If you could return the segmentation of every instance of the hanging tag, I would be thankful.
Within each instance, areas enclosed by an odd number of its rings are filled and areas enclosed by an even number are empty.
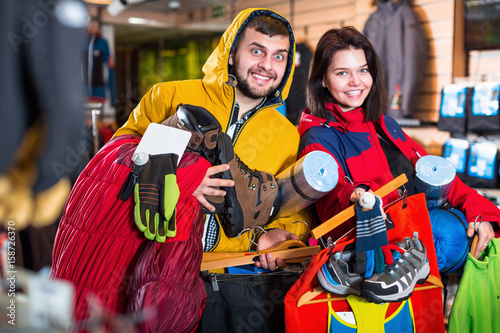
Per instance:
[[[393,96],[391,100],[391,105],[390,105],[392,110],[399,110],[401,106],[401,93],[399,89],[399,84],[396,84],[395,87],[395,91]]]
[[[406,209],[407,207],[407,193],[406,188],[403,193],[403,200],[402,209]]]

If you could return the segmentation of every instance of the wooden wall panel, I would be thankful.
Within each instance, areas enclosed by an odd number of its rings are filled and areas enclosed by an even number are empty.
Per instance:
[[[452,54],[453,48],[453,38],[450,37],[446,38],[429,40],[429,56],[431,57],[448,56]]]
[[[452,83],[453,81],[451,73],[441,73],[439,74],[426,74],[425,78],[424,79],[422,91],[424,93],[440,91],[440,87],[443,87],[444,85]]]
[[[354,6],[354,2],[351,0],[322,1],[299,0],[294,1],[294,6],[296,14],[299,14],[305,12],[314,12],[318,13],[326,9],[336,8],[340,10],[340,9],[345,8],[351,8],[351,11],[347,14],[353,15],[352,7]]]
[[[453,16],[454,10],[454,0],[437,0],[435,1],[424,2],[418,1],[414,1],[414,9],[417,14],[422,21],[435,21],[444,19],[448,19]]]
[[[424,30],[425,35],[429,38],[438,40],[445,38],[453,38],[453,25],[454,23],[452,18],[446,18],[448,19],[443,19],[432,21],[426,21],[422,22],[422,26]]]

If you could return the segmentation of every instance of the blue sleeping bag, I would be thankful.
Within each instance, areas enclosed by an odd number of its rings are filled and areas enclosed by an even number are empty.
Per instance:
[[[433,234],[439,271],[442,273],[449,273],[457,271],[463,266],[470,248],[469,238],[467,236],[468,225],[464,214],[458,209],[443,207],[441,208],[433,209],[429,211]]]

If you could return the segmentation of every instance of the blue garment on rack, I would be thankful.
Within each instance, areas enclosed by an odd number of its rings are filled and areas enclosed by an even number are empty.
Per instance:
[[[111,104],[115,104],[116,100],[114,70],[114,65],[111,56],[108,43],[106,40],[98,35],[90,34],[86,40],[84,49],[84,53],[82,65],[82,73],[86,96],[103,98],[111,101]],[[109,94],[107,91],[109,88]]]

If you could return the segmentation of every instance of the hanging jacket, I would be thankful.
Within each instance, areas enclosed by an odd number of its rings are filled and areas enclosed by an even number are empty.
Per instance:
[[[116,102],[115,82],[114,73],[114,63],[110,51],[108,42],[98,34],[88,34],[84,47],[84,53],[82,59],[82,73],[85,90],[85,95],[92,98],[100,98],[109,100],[113,106]]]
[[[143,267],[150,264],[146,257],[138,261],[139,256],[147,245],[159,243],[147,240],[134,223],[134,203],[133,195],[126,200],[120,200],[119,195],[132,168],[132,155],[140,140],[137,136],[125,135],[114,139],[104,146],[82,171],[73,188],[67,201],[59,226],[54,243],[51,272],[51,277],[70,281],[74,286],[74,308],[73,319],[78,325],[75,330],[91,329],[89,319],[98,315],[89,304],[96,297],[96,302],[108,313],[123,313],[127,302],[126,289],[141,283],[136,267]],[[188,319],[183,319],[186,325],[193,321],[195,326],[199,319],[199,311],[188,311],[187,309],[202,308],[206,295],[203,282],[198,278],[201,261],[201,242],[198,229],[202,227],[201,210],[201,206],[192,193],[198,187],[210,166],[209,162],[195,154],[185,153],[179,163],[177,171],[177,182],[181,193],[176,208],[176,237],[166,240],[164,253],[168,253],[170,248],[182,249],[182,251],[171,251],[169,265],[162,267],[175,276],[176,272],[183,272],[182,276],[172,281],[171,286],[182,286],[184,298],[175,300],[177,305],[185,308]],[[158,288],[157,292],[164,292],[165,288]]]
[[[311,115],[307,108],[303,113],[299,129],[301,137],[301,143],[299,149],[299,158],[311,151],[318,150],[326,152],[334,157],[339,167],[339,180],[335,188],[328,194],[315,203],[319,218],[323,222],[335,215],[352,204],[350,200],[350,196],[356,186],[363,184],[368,186],[374,191],[393,179],[389,164],[380,144],[380,136],[387,142],[398,149],[411,163],[414,169],[416,163],[419,158],[428,154],[424,149],[409,137],[405,133],[394,119],[388,116],[383,116],[375,121],[363,122],[365,110],[360,108],[347,112],[342,112],[337,105],[331,103],[326,106],[329,113],[329,119],[324,119]],[[456,176],[447,201],[465,214],[468,222],[473,222],[479,214],[484,221],[496,222],[500,221],[500,210],[493,204],[469,187]],[[347,223],[336,229],[332,235],[339,236],[354,227],[356,220],[352,219]],[[382,198],[384,206],[400,197],[396,190]]]
[[[295,43],[290,25],[280,14],[267,9],[248,9],[242,11],[228,28],[222,37],[220,42],[203,67],[204,78],[197,80],[175,81],[156,84],[142,99],[125,124],[114,135],[132,134],[143,135],[149,123],[160,123],[175,113],[177,105],[184,103],[202,106],[212,113],[222,126],[222,130],[226,132],[231,124],[233,117],[237,117],[235,110],[236,92],[234,87],[229,84],[228,61],[231,48],[246,22],[257,15],[270,15],[283,21],[289,28],[291,47],[288,57],[287,66],[282,83],[274,94],[268,97],[264,104],[245,122],[233,140],[234,152],[251,168],[267,172],[275,175],[296,161],[299,136],[295,127],[283,116],[276,109],[288,95],[294,70],[294,55]],[[217,239],[211,251],[248,251],[250,240],[247,236],[228,238],[218,224]],[[307,227],[302,223],[291,223],[300,220],[309,220],[304,211],[291,217],[276,220],[268,224],[265,228],[281,228],[298,235],[307,233]]]
[[[420,90],[425,76],[428,50],[428,43],[422,29],[419,24],[417,16],[408,0],[389,1],[379,1],[376,11],[370,15],[364,27],[363,32],[373,45],[385,67],[386,83],[388,90],[388,98],[392,101],[398,85],[401,96],[401,102],[399,110],[388,109],[387,114],[397,119],[414,115]]]

